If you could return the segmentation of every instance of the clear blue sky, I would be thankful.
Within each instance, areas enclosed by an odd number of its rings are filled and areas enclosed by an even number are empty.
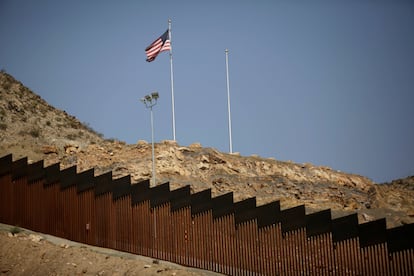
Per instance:
[[[414,1],[384,1],[334,1],[54,1],[0,0],[0,67],[22,82],[52,105],[73,115],[107,137],[134,143],[141,139],[151,141],[150,115],[138,98],[155,90],[160,93],[160,99],[154,110],[156,142],[172,138],[169,54],[164,52],[152,63],[146,63],[144,49],[168,28],[168,18],[172,19],[172,42],[174,54],[175,103],[177,140],[182,146],[195,142],[224,151],[229,151],[225,62],[225,48],[229,49],[230,85],[233,131],[233,150],[247,156],[252,154],[303,163],[308,162],[366,176],[379,183],[414,174]]]

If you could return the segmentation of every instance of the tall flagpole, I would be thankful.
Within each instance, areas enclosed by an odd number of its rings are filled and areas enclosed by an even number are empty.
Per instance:
[[[229,143],[230,153],[233,153],[232,144],[232,126],[231,121],[230,96],[230,91],[229,78],[228,59],[228,49],[225,49],[226,63],[226,73],[227,89],[228,107],[228,118],[229,136]]]
[[[170,66],[171,86],[171,92],[172,112],[172,120],[173,136],[173,140],[176,141],[176,137],[175,120],[175,106],[174,101],[175,103],[174,96],[174,86],[173,67],[173,63],[172,46],[171,27],[171,19],[169,19],[168,22],[168,26],[170,45]]]

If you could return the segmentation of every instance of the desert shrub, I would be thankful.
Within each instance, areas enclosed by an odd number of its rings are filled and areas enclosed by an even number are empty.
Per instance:
[[[22,229],[18,228],[20,227],[15,226],[10,229],[10,233],[14,235],[19,233],[22,232]]]
[[[69,133],[71,134],[67,134],[66,137],[67,139],[72,140],[76,140],[76,138],[80,137],[78,135],[74,133]]]
[[[29,133],[32,137],[37,138],[40,136],[40,130],[38,129],[31,129]]]

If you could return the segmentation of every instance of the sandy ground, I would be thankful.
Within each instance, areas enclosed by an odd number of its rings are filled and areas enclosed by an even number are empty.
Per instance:
[[[150,258],[104,248],[90,246],[43,234],[37,233],[24,229],[18,229],[22,231],[14,235],[10,233],[12,226],[0,224],[0,275],[145,275],[206,275],[210,276],[219,274],[207,271],[185,267],[172,263],[155,260]]]

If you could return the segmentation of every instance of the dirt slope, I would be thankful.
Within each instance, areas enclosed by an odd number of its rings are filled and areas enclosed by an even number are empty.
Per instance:
[[[0,275],[31,275],[35,276],[54,275],[139,275],[147,276],[152,275],[178,275],[188,276],[193,275],[221,275],[216,273],[185,267],[171,263],[131,254],[103,248],[89,246],[77,243],[47,235],[40,234],[29,231],[23,231],[13,235],[10,232],[11,227],[0,223]]]
[[[360,223],[386,217],[388,227],[414,222],[414,185],[410,178],[383,185],[376,184],[366,177],[337,171],[325,166],[316,166],[312,164],[299,164],[254,156],[244,156],[223,153],[211,148],[206,148],[196,143],[186,146],[182,146],[173,141],[163,141],[156,144],[156,167],[158,184],[169,181],[173,189],[189,184],[194,193],[211,187],[214,196],[233,191],[235,201],[255,196],[259,205],[280,199],[282,209],[305,204],[308,213],[324,209],[331,208],[335,217],[358,211]],[[60,161],[61,169],[76,165],[79,172],[94,167],[96,176],[108,171],[113,171],[114,178],[130,175],[133,183],[146,179],[151,178],[151,145],[144,141],[129,145],[123,142],[103,139],[102,135],[65,112],[54,108],[7,73],[0,72],[0,156],[12,153],[15,159],[27,156],[31,162],[44,159],[46,166]]]

